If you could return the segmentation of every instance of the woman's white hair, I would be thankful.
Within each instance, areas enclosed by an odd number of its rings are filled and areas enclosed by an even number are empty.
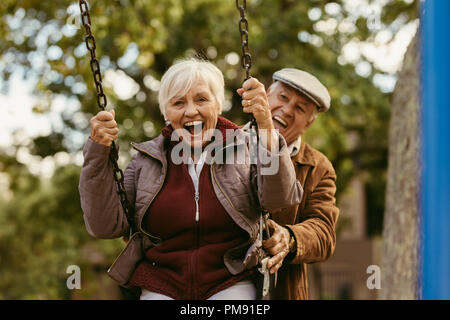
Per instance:
[[[162,77],[158,97],[159,106],[162,114],[166,120],[165,109],[170,100],[176,96],[183,96],[195,85],[200,81],[205,81],[208,85],[219,106],[221,112],[225,101],[224,88],[224,78],[222,72],[212,63],[194,58],[191,58],[178,61],[168,69]]]

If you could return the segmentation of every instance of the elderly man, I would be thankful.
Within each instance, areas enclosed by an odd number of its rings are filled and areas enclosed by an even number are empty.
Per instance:
[[[285,299],[296,300],[308,298],[307,270],[306,264],[324,261],[330,257],[334,252],[336,240],[335,227],[339,212],[335,202],[336,180],[336,175],[332,165],[325,155],[310,146],[302,140],[302,136],[315,120],[319,112],[326,112],[330,107],[330,96],[327,89],[317,78],[306,72],[296,69],[286,68],[274,73],[273,77],[274,81],[267,91],[267,101],[270,107],[274,125],[286,140],[296,172],[296,177],[305,190],[301,204],[271,214],[271,218],[268,222],[272,236],[263,242],[264,249],[272,256],[268,264],[271,273],[278,271],[278,278],[277,285],[271,295],[276,299]],[[238,89],[238,93],[242,96],[244,105],[251,103],[252,97],[242,89]]]

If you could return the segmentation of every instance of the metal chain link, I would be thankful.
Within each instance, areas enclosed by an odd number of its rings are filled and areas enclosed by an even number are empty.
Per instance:
[[[91,57],[90,63],[90,67],[92,71],[97,95],[97,104],[101,110],[106,110],[107,99],[104,93],[102,83],[102,78],[100,69],[100,65],[95,53],[96,46],[96,42],[91,30],[91,21],[88,4],[86,0],[79,0],[79,5],[81,13],[81,21],[86,31],[85,43]],[[113,166],[114,177],[117,187],[117,192],[124,212],[129,224],[131,234],[134,227],[134,222],[131,208],[125,191],[124,180],[124,176],[123,172],[119,167],[117,162],[118,158],[118,154],[116,146],[113,140],[110,151],[109,159]]]
[[[250,79],[250,69],[252,65],[252,59],[249,48],[248,33],[248,21],[245,15],[246,5],[246,0],[243,0],[241,5],[239,0],[236,0],[236,6],[240,13],[239,30],[241,38],[242,56],[242,66],[245,70],[246,74],[245,80]]]
[[[252,65],[252,59],[249,48],[248,31],[248,21],[245,14],[246,7],[246,0],[242,0],[242,5],[239,0],[236,0],[236,7],[240,13],[240,19],[238,23],[241,41],[241,46],[242,50],[241,61],[242,67],[244,68],[246,75],[244,81],[248,80],[251,76],[250,75],[250,69]],[[257,123],[253,115],[251,117],[251,125],[257,132]]]

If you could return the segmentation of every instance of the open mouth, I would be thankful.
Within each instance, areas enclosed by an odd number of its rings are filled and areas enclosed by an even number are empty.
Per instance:
[[[203,126],[203,121],[191,121],[184,124],[184,128],[192,135],[197,135],[202,132]]]
[[[273,119],[275,121],[285,128],[287,128],[288,125],[284,120],[277,116],[274,116]]]

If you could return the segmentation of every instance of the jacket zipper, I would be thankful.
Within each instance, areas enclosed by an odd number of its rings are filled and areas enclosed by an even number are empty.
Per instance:
[[[195,292],[195,270],[196,268],[194,267],[195,261],[195,249],[192,253],[192,254],[190,257],[189,265],[189,269],[190,279],[189,288],[188,293],[189,291],[189,296],[186,298],[195,300],[197,298]]]
[[[192,251],[189,262],[190,266],[190,289],[189,291],[190,295],[187,299],[198,299],[196,290],[197,284],[196,270],[197,272],[196,263],[196,254],[199,247],[200,238],[199,213],[199,203],[200,175],[197,176],[197,170],[194,166],[194,171],[197,178],[197,189],[193,180],[192,185],[194,190],[195,212],[194,238],[194,248]]]
[[[198,250],[200,246],[200,228],[198,220],[197,219],[194,228],[195,228],[194,237],[194,249],[192,252],[190,259],[190,263],[191,269],[190,267],[191,281],[191,295],[188,299],[198,299],[197,294],[198,291],[196,290],[197,286],[197,278],[196,273],[198,268],[196,266],[196,257]],[[197,207],[197,214],[198,212],[198,205]]]
[[[139,223],[139,227],[142,232],[151,238],[158,238],[149,234],[143,230],[142,225],[142,221],[144,216],[150,205],[153,201],[163,186],[166,174],[166,169],[163,162],[159,159],[153,155],[139,148],[132,144],[135,149],[146,154],[154,159],[159,161],[163,167],[163,181],[160,185],[157,192],[155,194],[144,210],[144,214],[141,217]],[[190,265],[189,265],[191,277],[191,286],[189,290],[191,298],[194,294],[194,287],[193,285],[195,281],[195,275],[194,277],[195,268],[192,267],[194,266],[195,250],[191,257]],[[198,224],[199,218],[199,195],[198,191],[195,191],[194,199],[196,204],[196,214],[195,218],[196,222],[196,244],[198,248],[198,236],[199,228]]]
[[[200,192],[196,191],[194,197],[196,205],[196,209],[195,220],[198,224],[199,220],[199,193]]]

